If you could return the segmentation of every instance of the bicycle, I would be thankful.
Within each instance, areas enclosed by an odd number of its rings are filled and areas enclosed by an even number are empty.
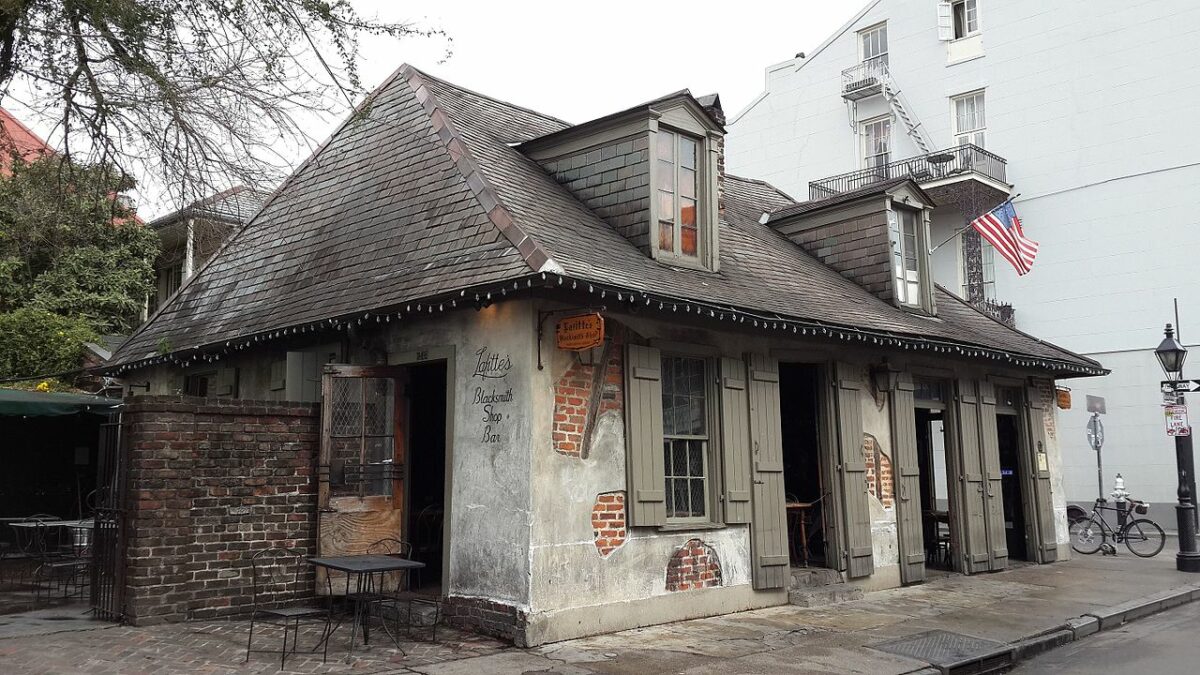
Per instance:
[[[1098,498],[1089,517],[1072,522],[1069,529],[1072,549],[1082,554],[1089,555],[1103,549],[1105,554],[1116,555],[1115,545],[1124,542],[1130,552],[1139,557],[1148,558],[1157,555],[1165,545],[1165,533],[1159,525],[1147,518],[1129,518],[1135,513],[1141,515],[1148,513],[1149,504],[1136,500],[1128,500],[1129,507],[1125,509],[1106,505],[1105,501]],[[1118,515],[1117,529],[1112,528],[1101,511],[1115,511]]]

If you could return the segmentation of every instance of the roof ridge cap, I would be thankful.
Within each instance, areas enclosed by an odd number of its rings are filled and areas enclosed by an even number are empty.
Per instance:
[[[565,120],[525,106],[517,104],[468,88],[431,74],[425,72],[406,63],[402,68],[407,67],[423,79],[433,80],[453,88],[495,103],[517,109],[544,119],[562,124],[571,127],[576,125]]]
[[[524,261],[534,272],[562,272],[561,266],[553,260],[548,251],[516,222],[480,168],[457,129],[452,125],[450,117],[442,107],[424,79],[426,75],[406,63],[401,69],[406,82],[429,117],[434,131],[444,144],[446,150],[474,196],[487,215],[489,220],[517,250]]]

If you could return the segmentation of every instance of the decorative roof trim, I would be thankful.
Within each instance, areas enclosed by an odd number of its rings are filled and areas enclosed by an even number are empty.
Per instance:
[[[481,305],[514,293],[535,288],[563,289],[597,296],[601,301],[611,296],[629,310],[648,308],[667,314],[695,314],[697,318],[779,333],[851,343],[993,361],[1021,368],[1032,368],[1052,371],[1057,376],[1102,376],[1112,372],[1098,364],[1094,366],[1065,360],[1036,356],[968,343],[775,315],[766,315],[739,308],[603,284],[552,272],[541,272],[512,280],[409,301],[402,304],[360,313],[356,312],[299,324],[278,327],[220,342],[183,348],[170,353],[117,365],[98,367],[92,370],[117,376],[141,368],[163,364],[186,367],[194,363],[218,361],[224,355],[290,335],[345,329],[371,322],[380,323]]]
[[[459,133],[450,122],[450,118],[438,103],[436,97],[428,87],[422,73],[407,64],[401,67],[403,76],[430,118],[433,129],[444,144],[448,153],[491,222],[517,250],[524,261],[535,272],[561,272],[561,267],[553,260],[547,251],[516,222],[486,178]]]

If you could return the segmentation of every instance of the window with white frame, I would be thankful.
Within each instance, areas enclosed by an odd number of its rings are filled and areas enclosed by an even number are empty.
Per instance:
[[[977,0],[954,0],[951,7],[953,22],[954,38],[958,39],[972,35],[979,31],[978,20]]]
[[[705,358],[676,356],[662,356],[663,439],[666,518],[674,520],[707,520],[709,516],[709,424],[707,362]]]
[[[990,243],[981,240],[981,258],[982,296],[984,300],[996,301],[995,251]],[[970,298],[969,287],[969,276],[966,267],[966,256],[963,254],[963,272],[962,297],[966,299]]]
[[[900,304],[919,307],[923,306],[924,297],[922,281],[926,265],[922,258],[924,254],[922,248],[924,240],[923,231],[923,214],[919,211],[902,208],[897,208],[889,213],[889,227],[893,261],[895,298]]]
[[[973,144],[979,147],[985,147],[985,131],[986,127],[984,90],[978,91],[952,97],[952,102],[955,140],[958,145]]]
[[[685,258],[699,258],[701,250],[701,209],[698,208],[701,182],[700,166],[702,146],[697,139],[676,132],[659,129],[655,143],[657,160],[656,175],[658,202],[658,230],[657,245],[660,252]]]
[[[885,117],[867,121],[862,123],[861,134],[863,141],[863,168],[872,168],[884,166],[890,162],[891,142],[891,129],[892,121],[890,117]]]
[[[859,32],[860,40],[860,54],[862,62],[880,64],[886,66],[888,62],[888,52],[887,29],[886,23],[882,23],[863,30]]]

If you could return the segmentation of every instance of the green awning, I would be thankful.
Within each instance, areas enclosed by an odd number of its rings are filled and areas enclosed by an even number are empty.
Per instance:
[[[86,413],[104,415],[114,412],[122,405],[122,400],[97,396],[78,394],[44,392],[8,389],[0,389],[0,416],[20,416],[29,417],[62,416]]]

